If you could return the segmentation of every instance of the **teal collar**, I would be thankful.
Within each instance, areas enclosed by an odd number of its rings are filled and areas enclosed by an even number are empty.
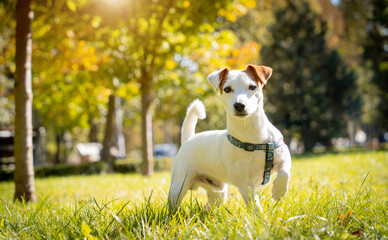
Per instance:
[[[275,149],[285,144],[284,139],[282,138],[278,139],[278,141],[270,143],[262,144],[256,144],[244,142],[242,142],[229,134],[227,134],[227,137],[230,143],[234,144],[233,145],[243,149],[247,151],[263,150],[267,150],[268,149],[268,145],[272,144]]]
[[[227,133],[227,137],[230,143],[237,147],[244,149],[246,151],[265,150],[266,152],[265,168],[264,169],[263,180],[262,185],[268,184],[270,180],[271,170],[272,170],[274,165],[273,163],[274,149],[275,149],[285,144],[284,139],[282,138],[275,142],[263,144],[256,144],[244,142],[242,142],[239,140],[228,134]]]

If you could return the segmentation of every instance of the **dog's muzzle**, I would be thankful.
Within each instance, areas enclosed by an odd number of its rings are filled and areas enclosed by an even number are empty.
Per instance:
[[[234,106],[235,114],[237,116],[246,116],[248,115],[245,108],[246,107],[245,104],[236,102],[233,106]]]
[[[234,102],[234,108],[236,112],[243,112],[245,109],[245,104],[236,102],[235,104]]]

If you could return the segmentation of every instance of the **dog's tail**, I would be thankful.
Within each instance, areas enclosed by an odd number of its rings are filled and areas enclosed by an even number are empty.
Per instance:
[[[191,103],[192,104],[188,107],[185,119],[182,126],[181,133],[181,145],[185,142],[190,138],[195,135],[195,129],[197,122],[198,118],[202,119],[206,118],[206,114],[204,105],[203,104],[200,100],[196,99]]]

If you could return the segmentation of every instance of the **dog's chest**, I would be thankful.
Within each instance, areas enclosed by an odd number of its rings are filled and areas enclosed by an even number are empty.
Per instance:
[[[226,158],[225,165],[230,183],[237,186],[241,185],[256,186],[260,185],[262,181],[264,169],[265,164],[266,152],[261,150],[250,152],[242,149],[237,151],[231,151]]]

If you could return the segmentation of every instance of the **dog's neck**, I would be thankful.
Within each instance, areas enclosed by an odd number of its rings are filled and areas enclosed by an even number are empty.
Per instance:
[[[264,108],[260,107],[252,114],[248,117],[243,119],[238,117],[227,114],[227,132],[235,138],[243,142],[256,143],[260,143],[268,139],[268,135],[267,126],[268,120],[264,112]]]

